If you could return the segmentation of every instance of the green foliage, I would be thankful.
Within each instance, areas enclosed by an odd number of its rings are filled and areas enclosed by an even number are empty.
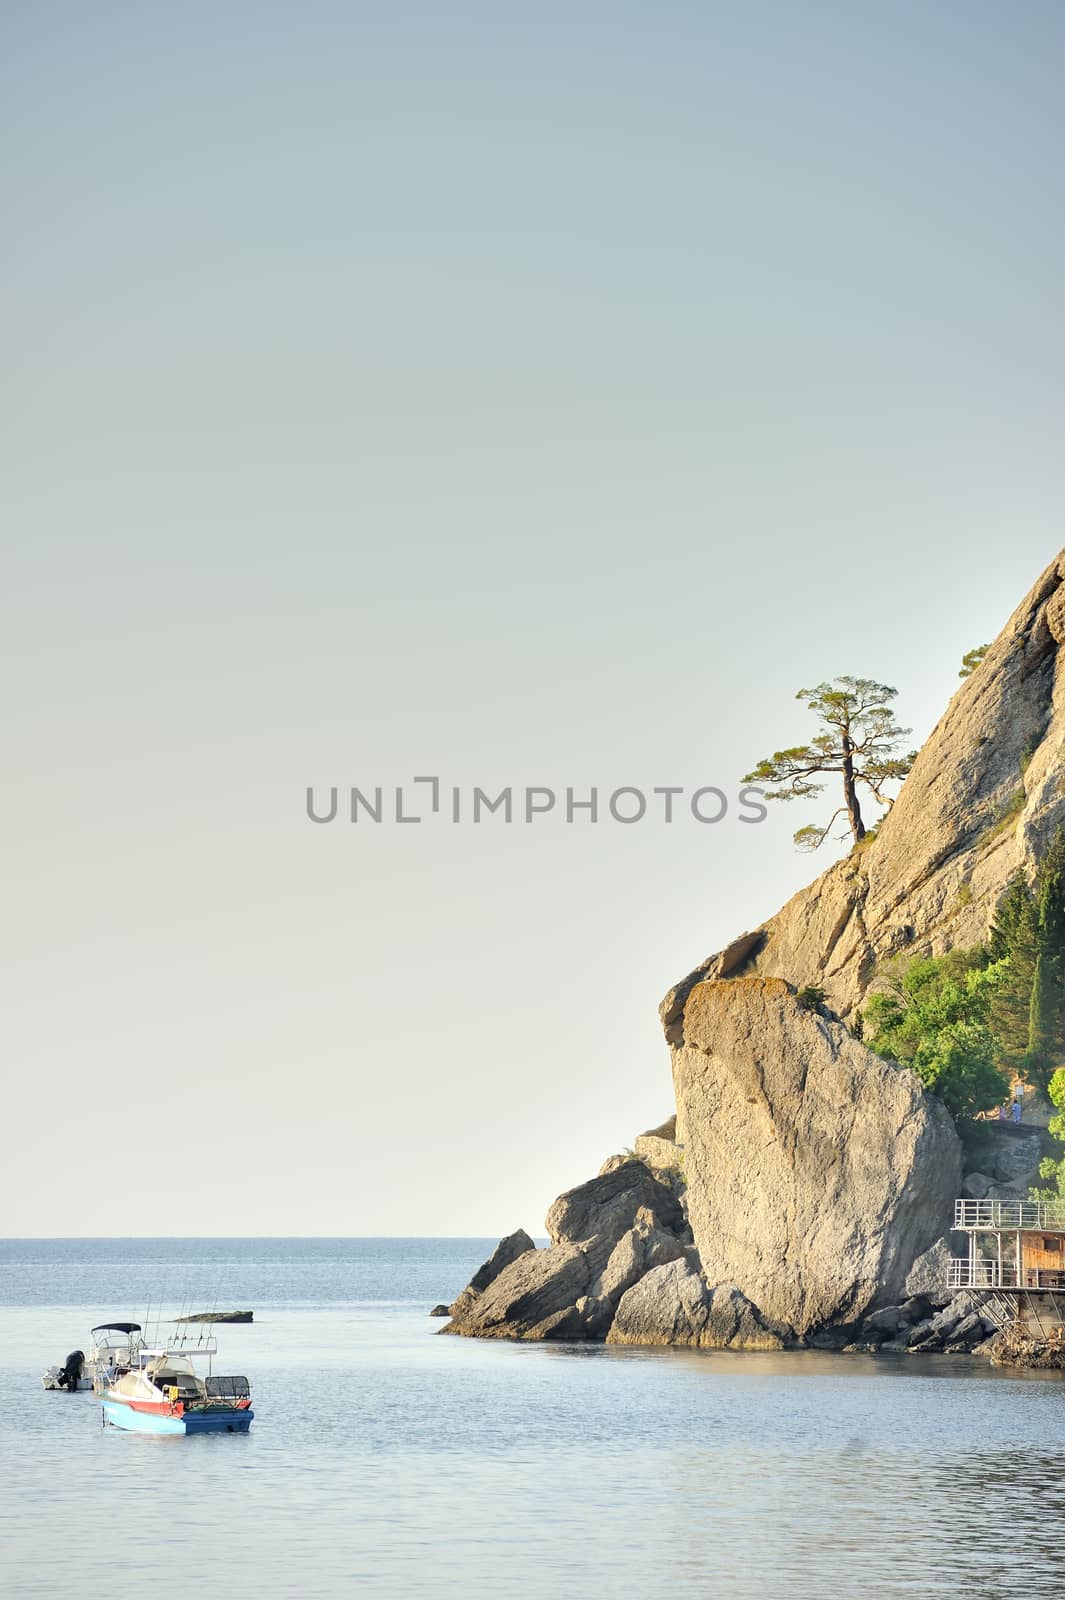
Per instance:
[[[886,788],[904,780],[917,753],[897,754],[900,743],[911,730],[897,726],[890,703],[898,692],[889,685],[845,675],[811,689],[800,689],[796,696],[816,715],[821,729],[809,743],[778,750],[748,773],[743,782],[763,785],[766,799],[786,801],[812,798],[825,790],[824,776],[837,775],[842,778],[843,802],[824,826],[807,825],[794,834],[796,844],[802,849],[815,850],[826,838],[838,817],[846,814],[852,838],[857,845],[867,835],[856,790],[862,785],[882,807],[891,804]]]
[[[1000,976],[991,999],[989,1020],[997,1040],[999,1062],[1013,1072],[1023,1072],[1028,1064],[1032,992],[1039,949],[1038,915],[1034,896],[1023,873],[1018,873],[1010,882],[998,906],[989,941],[990,958],[1000,965]]]
[[[996,1041],[989,1022],[990,998],[999,977],[999,964],[992,962],[983,946],[967,951],[957,950],[938,958],[919,958],[891,976],[891,988],[872,996],[865,1014],[867,1042],[874,1052],[912,1067],[929,1090],[941,1097],[953,1113],[970,1115],[999,1103],[1008,1091],[1008,1080],[996,1062]]]
[[[826,1002],[826,992],[823,987],[816,985],[808,985],[798,991],[797,999],[800,1006],[808,1010],[816,1010]]]
[[[937,958],[922,958],[882,974],[886,988],[871,998],[864,1017],[870,1049],[913,1067],[928,1088],[941,1095],[952,1111],[967,1113],[988,1109],[1005,1098],[1012,1075],[1023,1075],[1036,1086],[1061,1096],[1055,1102],[1065,1111],[1065,890],[1065,830],[1057,831],[1030,884],[1022,871],[1011,880],[998,905],[988,944]],[[1065,1139],[1065,1118],[1055,1118],[1056,1128]],[[1055,1183],[1062,1163],[1049,1163]]]
[[[959,677],[964,679],[971,675],[991,647],[989,642],[966,652],[963,657]]]
[[[1033,1198],[1040,1200],[1065,1200],[1065,1158],[1058,1159],[1047,1157],[1040,1164],[1040,1176],[1048,1180],[1048,1187],[1033,1190]],[[1047,1092],[1052,1104],[1059,1108],[1059,1114],[1051,1118],[1048,1125],[1049,1132],[1060,1141],[1065,1142],[1065,1066],[1055,1071],[1049,1080]]]

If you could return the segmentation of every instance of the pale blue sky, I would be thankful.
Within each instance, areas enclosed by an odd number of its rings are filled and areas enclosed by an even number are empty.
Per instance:
[[[1065,12],[1054,4],[458,5],[10,5],[3,9],[6,571],[0,620],[8,688],[4,848],[8,1147],[0,1175],[2,1232],[476,1233],[539,1227],[548,1202],[672,1106],[655,1006],[669,983],[812,876],[789,835],[821,809],[778,811],[764,827],[314,828],[303,817],[305,784],[385,783],[425,772],[472,784],[731,784],[763,753],[806,732],[794,689],[846,670],[898,683],[900,715],[923,737],[954,688],[960,653],[991,635],[1063,542],[1062,110]]]

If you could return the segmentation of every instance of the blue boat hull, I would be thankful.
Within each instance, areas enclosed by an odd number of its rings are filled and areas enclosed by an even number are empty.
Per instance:
[[[107,1421],[122,1430],[164,1435],[181,1435],[205,1433],[247,1433],[254,1415],[251,1409],[238,1410],[227,1408],[216,1411],[196,1412],[181,1416],[134,1410],[131,1406],[103,1399],[102,1406]]]

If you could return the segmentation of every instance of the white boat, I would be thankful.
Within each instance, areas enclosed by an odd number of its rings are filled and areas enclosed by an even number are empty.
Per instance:
[[[48,1367],[41,1376],[44,1390],[63,1390],[70,1392],[93,1389],[98,1375],[108,1370],[116,1374],[128,1371],[137,1364],[139,1351],[143,1345],[141,1325],[131,1322],[115,1322],[96,1326],[90,1332],[88,1357],[81,1349],[71,1352],[63,1364]]]

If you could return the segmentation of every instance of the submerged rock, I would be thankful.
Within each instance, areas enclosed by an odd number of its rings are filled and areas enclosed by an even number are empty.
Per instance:
[[[872,1309],[903,1299],[909,1269],[947,1228],[961,1172],[961,1146],[946,1108],[924,1092],[915,1074],[871,1054],[840,1022],[804,1008],[783,979],[742,978],[698,984],[690,993],[673,1053],[679,1136],[685,1147],[688,1213],[706,1282],[734,1284],[770,1318],[803,1334],[833,1324],[855,1324]]]

